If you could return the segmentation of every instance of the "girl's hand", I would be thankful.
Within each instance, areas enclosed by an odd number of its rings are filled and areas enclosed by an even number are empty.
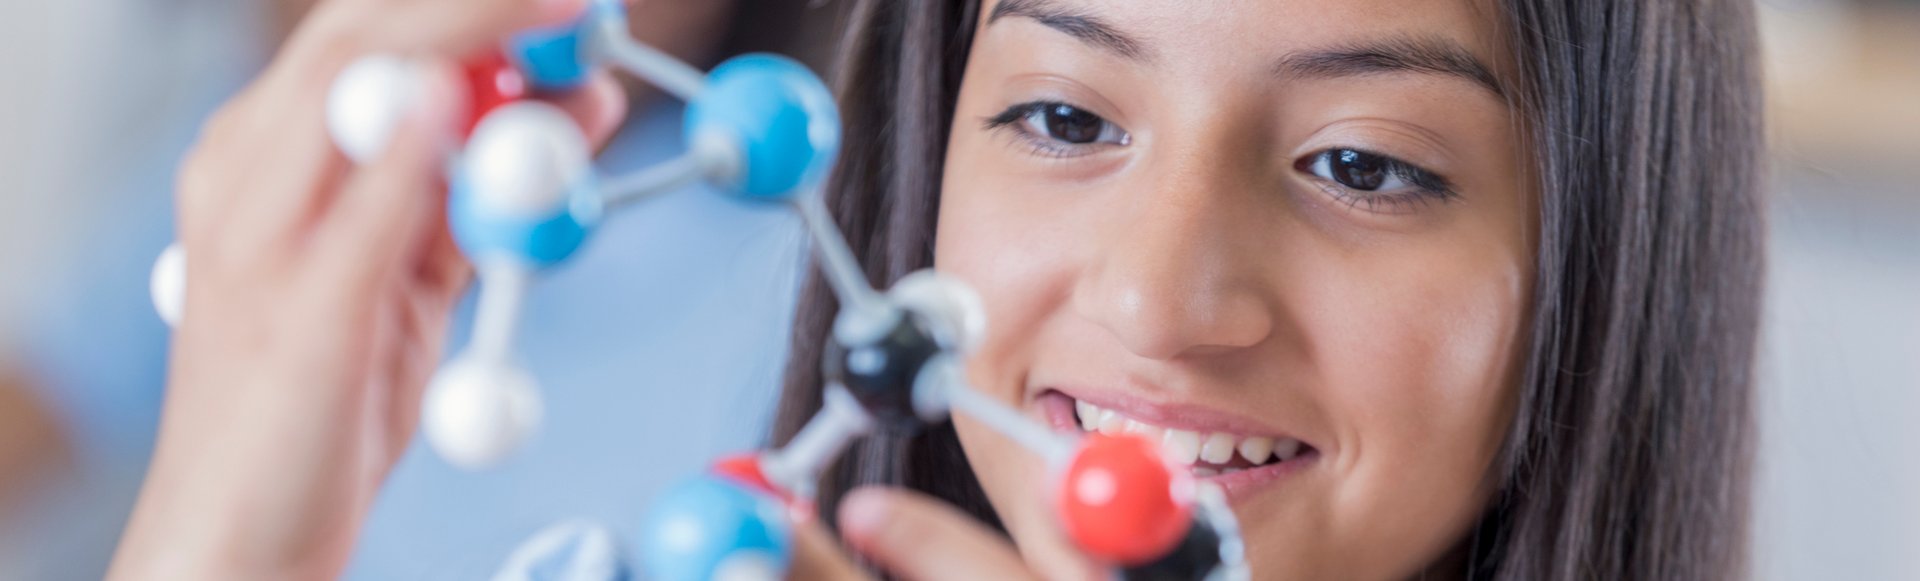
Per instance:
[[[190,258],[185,317],[175,332],[164,414],[150,471],[110,572],[112,579],[242,579],[332,578],[342,569],[377,489],[414,434],[422,388],[441,357],[448,315],[471,275],[444,224],[444,162],[466,110],[467,91],[453,63],[528,27],[557,24],[581,14],[587,0],[333,0],[319,4],[264,74],[211,118],[181,169],[177,191],[178,232]],[[336,74],[355,59],[371,53],[395,54],[421,62],[418,97],[378,158],[356,167],[337,150],[324,127],[325,98]],[[561,102],[595,141],[603,140],[624,114],[624,100],[610,78],[601,77]]]
[[[1079,555],[1043,565],[1028,562],[1006,538],[960,510],[924,494],[896,489],[869,487],[852,491],[840,504],[838,524],[847,546],[895,577],[911,581],[1034,580],[1091,580],[1104,578],[1104,573]],[[860,579],[866,578],[829,537],[827,530],[815,523],[806,523],[796,531],[795,565],[789,577],[796,581]]]

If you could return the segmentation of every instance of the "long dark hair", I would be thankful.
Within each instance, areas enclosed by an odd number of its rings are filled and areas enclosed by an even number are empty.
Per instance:
[[[1501,9],[1507,45],[1518,65],[1513,99],[1531,146],[1541,209],[1529,348],[1516,416],[1495,474],[1497,493],[1461,549],[1464,577],[1476,579],[1725,579],[1745,577],[1752,439],[1752,375],[1762,262],[1760,105],[1753,6],[1740,0],[1631,0],[1568,3],[1508,0]],[[931,264],[944,150],[979,8],[978,1],[857,0],[850,3],[837,74],[848,144],[828,190],[828,204],[873,281],[884,283]],[[872,437],[858,442],[820,482],[821,514],[832,516],[842,493],[859,484],[886,483],[917,489],[947,500],[991,523],[998,523],[968,465],[950,423],[909,438]],[[820,357],[838,304],[817,273],[804,284],[773,441],[784,444],[821,405]]]

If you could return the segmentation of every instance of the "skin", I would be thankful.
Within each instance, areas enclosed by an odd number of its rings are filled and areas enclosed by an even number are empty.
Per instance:
[[[978,388],[1046,422],[1039,397],[1050,389],[1091,391],[1224,413],[1311,444],[1321,456],[1277,482],[1232,491],[1254,571],[1263,579],[1405,579],[1446,558],[1481,512],[1492,489],[1491,467],[1512,419],[1533,260],[1534,193],[1525,186],[1525,153],[1507,102],[1488,88],[1457,76],[1407,71],[1324,76],[1272,72],[1282,56],[1401,36],[1457,43],[1501,79],[1509,75],[1492,7],[1457,1],[1389,2],[1169,2],[1054,0],[1050,9],[1093,17],[1138,42],[1134,59],[1019,15],[988,22],[996,3],[987,2],[965,74],[948,149],[936,249],[937,267],[974,285],[985,301],[993,329],[968,370]],[[915,578],[984,578],[963,563],[979,561],[1055,579],[1091,574],[1060,532],[1043,486],[1050,476],[1031,452],[961,415],[955,420],[967,457],[1016,544]],[[1345,146],[1386,154],[1446,177],[1456,197],[1405,204],[1355,202],[1302,165],[1316,151]],[[1130,141],[1061,152],[983,120],[1035,99],[1065,102],[1124,128]],[[876,491],[850,512],[939,514],[924,498]],[[928,558],[912,535],[884,530],[849,534],[894,552],[889,564]]]
[[[1264,578],[1402,579],[1447,556],[1486,503],[1495,453],[1511,420],[1534,237],[1524,150],[1503,98],[1474,82],[1429,71],[1307,76],[1274,69],[1274,58],[1396,35],[1454,42],[1503,79],[1509,74],[1489,7],[1459,2],[1053,2],[1049,6],[1092,16],[1136,41],[1137,57],[1123,57],[1023,16],[981,21],[965,75],[948,151],[935,262],[981,291],[993,327],[968,371],[981,391],[1045,420],[1039,401],[1052,389],[1120,394],[1154,406],[1213,411],[1308,442],[1318,454],[1282,480],[1232,491],[1255,570]],[[380,49],[426,58],[437,101],[461,101],[448,60],[514,30],[569,18],[581,0],[335,0],[316,7],[269,71],[211,121],[180,172],[180,233],[192,260],[186,319],[176,331],[166,407],[154,463],[110,574],[112,578],[328,578],[338,575],[377,489],[415,429],[421,387],[440,356],[447,314],[469,273],[446,236],[438,171],[456,114],[433,106],[414,111],[379,161],[353,168],[328,143],[320,118],[325,84],[356,55]],[[913,493],[871,487],[848,495],[838,516],[844,546],[903,579],[1092,578],[1098,571],[1064,542],[1041,486],[1050,477],[1029,452],[960,416],[960,439],[1013,542],[950,507]],[[1387,205],[1315,178],[1303,160],[1332,147],[1357,147],[1392,156],[1446,177],[1455,196]],[[1113,123],[1129,140],[1043,157],[1037,141],[983,121],[1035,98],[1067,102]],[[822,526],[801,522],[793,578],[844,579],[864,576]],[[610,79],[563,103],[599,139],[621,114]]]

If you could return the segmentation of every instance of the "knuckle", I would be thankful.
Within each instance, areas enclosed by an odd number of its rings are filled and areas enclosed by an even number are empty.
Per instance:
[[[890,518],[883,520],[875,532],[874,541],[883,546],[891,546],[902,541],[912,539],[927,539],[939,536],[944,531],[927,517],[926,511],[912,503],[897,499],[889,499],[892,506],[888,513]]]
[[[182,203],[196,201],[206,196],[207,192],[215,188],[214,184],[218,165],[205,159],[209,155],[199,145],[188,152],[181,165],[176,177],[176,195]]]
[[[218,192],[225,180],[226,167],[217,157],[197,145],[194,150],[190,151],[180,166],[175,179],[175,203],[182,229],[197,231],[208,218],[207,213],[218,197]]]
[[[245,114],[242,110],[245,104],[244,95],[234,99],[214,112],[202,126],[195,148],[196,151],[218,150],[228,146],[238,140],[246,124],[243,118]]]
[[[371,9],[364,7],[365,2],[347,2],[333,1],[318,5],[291,35],[267,73],[269,78],[287,78],[282,84],[296,91],[325,91],[333,76],[353,59],[368,51],[370,46],[366,31],[369,26]]]

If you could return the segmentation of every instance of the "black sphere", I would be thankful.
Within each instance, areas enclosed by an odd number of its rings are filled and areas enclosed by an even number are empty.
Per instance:
[[[875,420],[882,430],[897,433],[914,433],[923,426],[913,406],[913,392],[915,380],[927,362],[941,351],[925,318],[917,313],[903,310],[891,329],[868,344],[850,346],[831,341],[824,355],[823,365],[826,381],[843,384]]]
[[[1122,572],[1122,579],[1129,581],[1201,581],[1222,564],[1220,535],[1206,519],[1196,514],[1193,522],[1185,536],[1173,550],[1160,558],[1145,564],[1125,568]]]

